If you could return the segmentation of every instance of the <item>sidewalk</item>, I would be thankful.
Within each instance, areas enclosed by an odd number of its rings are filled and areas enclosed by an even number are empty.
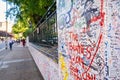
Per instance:
[[[42,77],[41,73],[40,73],[35,64],[33,60],[27,47],[23,47],[20,45],[17,46],[12,48],[14,49],[11,51],[8,49],[9,50],[4,50],[0,52],[0,80],[44,80]]]

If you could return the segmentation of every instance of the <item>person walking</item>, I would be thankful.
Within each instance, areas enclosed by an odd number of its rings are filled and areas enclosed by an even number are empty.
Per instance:
[[[11,37],[9,41],[9,46],[10,50],[12,50],[12,46],[14,42],[13,41]]]
[[[25,47],[26,42],[24,38],[22,41],[23,48],[24,47]]]

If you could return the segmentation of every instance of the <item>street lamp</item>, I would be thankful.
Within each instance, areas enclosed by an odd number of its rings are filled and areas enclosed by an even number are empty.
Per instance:
[[[7,4],[7,0],[6,1],[6,37],[5,46],[6,50],[8,48],[7,41],[7,36],[8,38],[7,31],[8,27],[7,18],[7,9],[8,5]]]

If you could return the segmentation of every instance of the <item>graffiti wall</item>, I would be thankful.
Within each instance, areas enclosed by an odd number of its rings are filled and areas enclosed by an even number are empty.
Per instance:
[[[58,37],[59,45],[58,43],[59,59],[59,72],[60,80],[120,80],[120,30],[120,0],[57,0],[57,17],[58,33]]]
[[[58,70],[58,64],[56,63],[51,59],[45,55],[35,48],[30,45],[28,48],[29,49],[32,56],[36,64],[42,75],[44,79],[45,80],[59,80],[58,77],[59,79]]]

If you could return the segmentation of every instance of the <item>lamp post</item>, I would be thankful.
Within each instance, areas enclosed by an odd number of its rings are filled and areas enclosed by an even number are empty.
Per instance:
[[[5,41],[6,39],[5,44],[5,48],[8,49],[8,45],[7,42],[8,44],[7,40],[8,38],[7,31],[8,27],[7,18],[7,9],[8,5],[7,4],[7,0],[6,1],[6,37]]]

